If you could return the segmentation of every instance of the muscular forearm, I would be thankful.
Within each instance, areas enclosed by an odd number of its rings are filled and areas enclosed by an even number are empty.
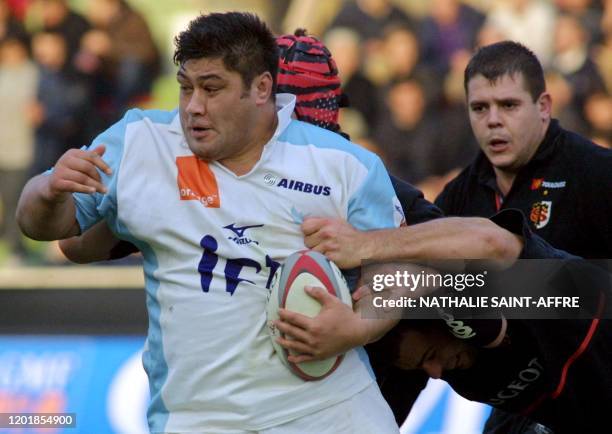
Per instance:
[[[423,281],[413,286],[403,285],[396,283],[380,286],[381,281],[374,276],[382,276],[393,275],[398,272],[402,275],[406,274],[419,275],[423,273],[427,275],[433,275],[438,272],[431,268],[409,263],[396,263],[369,264],[362,269],[361,279],[364,284],[353,294],[355,312],[361,316],[365,338],[359,343],[363,345],[374,342],[381,338],[398,323],[401,318],[405,318],[404,313],[401,308],[394,308],[388,309],[380,306],[382,301],[376,303],[375,299],[379,298],[385,301],[397,301],[407,298],[416,298],[427,295],[435,291],[438,287],[428,285]]]
[[[381,261],[420,259],[489,259],[501,261],[512,261],[519,256],[523,244],[521,238],[483,218],[443,218],[412,226],[403,227],[398,229],[375,231],[363,233],[363,243],[364,259],[372,259]]]
[[[33,239],[46,241],[60,239],[79,234],[79,227],[75,217],[75,206],[71,194],[51,195],[49,188],[49,175],[42,174],[29,181],[23,191],[17,209],[16,218],[24,234]]]
[[[111,258],[111,251],[119,242],[103,220],[95,225],[80,236],[70,238],[60,241],[60,248],[68,259],[77,263],[88,263],[107,260]]]
[[[363,331],[363,338],[360,343],[361,347],[366,345],[377,341],[380,339],[396,325],[399,321],[399,319],[387,319],[383,318],[371,319],[361,317],[361,321],[363,322],[364,333]]]

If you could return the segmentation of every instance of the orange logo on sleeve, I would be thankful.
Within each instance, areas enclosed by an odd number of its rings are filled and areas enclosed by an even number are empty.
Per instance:
[[[220,204],[219,190],[215,176],[206,162],[194,156],[176,157],[176,163],[178,171],[177,180],[180,198],[182,200],[197,200],[206,207],[219,208]]]

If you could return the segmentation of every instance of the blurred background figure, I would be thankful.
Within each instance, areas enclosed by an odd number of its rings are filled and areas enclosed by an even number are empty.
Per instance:
[[[429,16],[425,17],[419,33],[423,47],[423,57],[439,74],[443,75],[447,73],[455,56],[469,54],[475,46],[478,33],[485,20],[484,14],[458,0],[431,0],[429,4]]]
[[[581,26],[589,36],[588,44],[590,48],[601,41],[602,37],[602,30],[600,26],[601,16],[601,8],[595,4],[601,2],[594,0],[553,0],[560,13],[570,15],[579,20]]]
[[[106,63],[105,67],[114,84],[112,91],[114,107],[119,117],[125,110],[131,107],[148,101],[153,84],[160,71],[160,57],[147,23],[142,15],[134,9],[124,0],[90,0],[88,15],[97,32],[96,55]]]
[[[477,41],[476,46],[480,47],[503,41],[505,37],[501,30],[497,29],[493,25],[489,23],[485,23],[481,28],[477,36]]]
[[[418,80],[410,78],[405,78],[390,85],[385,95],[385,102],[386,114],[381,120],[373,134],[373,139],[381,151],[384,160],[389,172],[413,184],[417,185],[431,174],[431,149],[435,147],[439,137],[439,130],[430,117],[428,111],[428,105],[424,88]]]
[[[342,90],[345,95],[350,95],[349,102],[349,107],[343,107],[340,111],[340,125],[352,139],[358,141],[362,138],[368,136],[378,121],[379,109],[377,102],[378,93],[376,87],[361,71],[364,55],[359,34],[354,30],[344,27],[337,27],[329,31],[324,38],[324,43],[333,54],[342,84]]]
[[[0,41],[1,41],[7,38],[16,38],[25,42],[29,41],[29,36],[21,21],[17,18],[14,12],[10,7],[8,0],[0,0]]]
[[[384,29],[383,50],[384,55],[386,72],[387,76],[384,82],[386,84],[409,78],[416,78],[420,81],[424,88],[428,101],[432,102],[436,101],[441,93],[439,89],[439,81],[442,75],[427,63],[425,62],[421,52],[420,42],[418,38],[418,30],[402,25],[391,25]]]
[[[549,1],[541,0],[496,0],[487,16],[487,24],[501,32],[503,38],[520,42],[530,48],[537,56],[545,68],[550,64],[553,51],[553,39],[556,11]]]
[[[590,97],[586,103],[585,107],[585,111],[587,119],[591,128],[591,132],[590,136],[594,142],[604,147],[612,148],[612,96],[601,93]]]
[[[0,199],[2,210],[0,223],[1,233],[7,243],[11,253],[9,260],[13,263],[22,262],[26,255],[21,232],[17,225],[14,217],[17,203],[20,193],[27,179],[28,171],[33,160],[34,146],[33,128],[27,115],[29,107],[35,99],[38,81],[38,72],[36,66],[30,61],[27,44],[24,40],[14,36],[5,36],[0,42],[0,111]]]
[[[582,107],[573,104],[573,89],[571,83],[559,72],[555,70],[550,70],[545,73],[545,77],[547,90],[549,92],[554,103],[552,106],[552,116],[560,121],[562,125],[581,134],[589,135],[590,129],[582,113]]]
[[[33,53],[40,70],[36,102],[32,104],[29,114],[31,123],[36,127],[35,135],[36,141],[35,157],[31,170],[31,175],[45,171],[52,167],[60,156],[69,148],[82,146],[83,142],[82,128],[83,122],[83,114],[87,112],[90,102],[90,95],[88,85],[76,75],[67,62],[67,45],[65,39],[60,33],[48,32],[43,31],[35,35],[33,39]]]
[[[608,95],[612,93],[612,0],[603,0],[603,8],[601,16],[600,26],[602,38],[600,42],[594,47],[593,54],[593,58],[599,69],[605,82]]]
[[[572,88],[572,98],[571,103],[584,120],[584,105],[587,99],[593,94],[605,92],[605,85],[596,65],[589,55],[589,37],[586,30],[582,26],[580,20],[574,16],[565,14],[559,16],[556,23],[554,37],[554,54],[552,60],[552,67],[559,71]]]
[[[88,21],[81,15],[70,8],[67,0],[36,0],[32,7],[32,19],[35,23],[36,29],[61,35],[65,42],[66,48],[66,62],[69,68],[72,64],[72,61],[79,48],[81,38],[91,27]]]
[[[330,27],[347,27],[357,32],[361,38],[367,51],[377,47],[382,35],[383,30],[390,25],[397,25],[397,24],[410,26],[414,25],[414,19],[407,14],[390,0],[357,0],[345,2],[341,9],[331,23]]]
[[[341,27],[349,28],[357,32],[361,39],[364,52],[364,68],[368,77],[378,84],[384,80],[385,74],[384,65],[386,60],[382,49],[383,45],[383,31],[390,26],[400,26],[415,27],[415,20],[390,0],[356,0],[345,2],[336,16],[331,23],[330,28]]]

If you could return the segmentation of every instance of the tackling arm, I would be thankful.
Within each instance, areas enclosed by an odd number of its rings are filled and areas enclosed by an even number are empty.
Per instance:
[[[351,268],[361,265],[361,260],[394,261],[417,259],[478,259],[487,258],[505,265],[514,261],[521,253],[523,242],[520,236],[516,235],[485,218],[461,218],[452,217],[438,219],[415,225],[392,229],[369,231],[358,231],[346,222],[338,219],[316,218],[307,218],[302,226],[305,236],[305,245],[324,254],[341,268]]]

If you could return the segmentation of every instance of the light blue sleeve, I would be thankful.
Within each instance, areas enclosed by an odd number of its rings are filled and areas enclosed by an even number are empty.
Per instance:
[[[379,158],[375,157],[369,165],[368,173],[361,185],[349,199],[348,206],[348,222],[360,230],[368,230],[398,227],[402,217],[401,206],[398,210],[399,203],[389,177],[388,172]]]
[[[348,200],[347,221],[360,230],[367,230],[398,227],[403,218],[403,212],[397,199],[387,171],[379,157],[359,146],[347,140],[338,134],[316,126],[299,121],[293,120],[279,139],[295,145],[311,145],[321,149],[336,149],[350,154],[357,160],[356,164],[360,164],[368,170],[367,175],[355,192]]]
[[[84,149],[92,150],[103,144],[107,147],[102,159],[109,165],[113,173],[109,176],[99,170],[103,183],[107,189],[107,194],[96,193],[92,194],[74,193],[73,196],[76,207],[76,217],[82,233],[102,219],[111,217],[116,215],[117,177],[123,153],[126,127],[130,119],[134,119],[135,110],[129,110],[122,119],[95,138],[90,146]]]

